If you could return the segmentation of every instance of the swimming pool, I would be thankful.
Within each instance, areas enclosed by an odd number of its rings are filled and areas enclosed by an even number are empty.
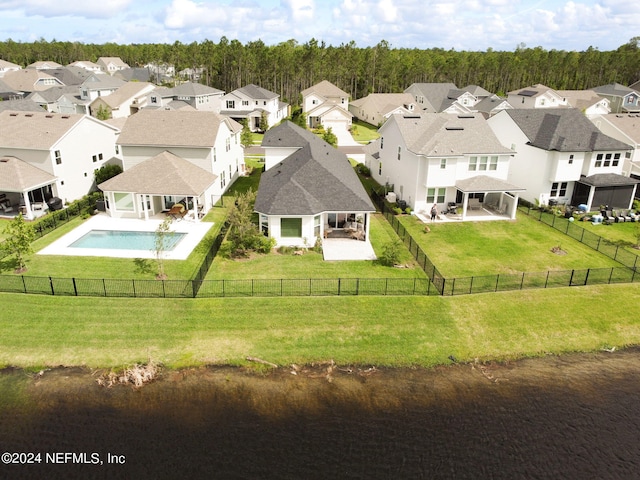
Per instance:
[[[101,249],[126,250],[147,251],[156,249],[156,232],[134,231],[106,230],[91,230],[69,245],[69,248],[88,248]],[[172,251],[187,234],[179,232],[170,232],[165,235],[165,251]]]

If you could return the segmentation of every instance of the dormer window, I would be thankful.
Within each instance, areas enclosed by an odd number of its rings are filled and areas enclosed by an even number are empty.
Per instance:
[[[569,154],[568,164],[573,164],[574,156],[572,153],[570,156]]]

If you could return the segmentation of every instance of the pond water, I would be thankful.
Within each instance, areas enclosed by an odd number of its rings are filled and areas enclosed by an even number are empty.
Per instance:
[[[42,463],[29,465],[0,465],[0,478],[137,478],[308,479],[462,479],[567,478],[574,479],[636,478],[640,469],[638,438],[640,427],[640,349],[631,349],[620,352],[555,356],[498,364],[457,364],[430,369],[382,369],[370,367],[352,368],[323,365],[279,369],[264,375],[226,366],[162,372],[156,381],[138,389],[127,386],[100,387],[96,380],[105,372],[65,368],[55,369],[30,377],[21,393],[28,401],[7,402],[0,412],[0,451],[42,453]],[[6,387],[12,378],[24,383],[25,371],[6,371],[0,379]],[[60,462],[45,462],[45,453],[58,454],[49,458]],[[90,463],[73,463],[85,459]]]

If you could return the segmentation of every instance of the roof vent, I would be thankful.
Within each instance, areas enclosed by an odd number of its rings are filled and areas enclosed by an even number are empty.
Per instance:
[[[18,113],[10,113],[9,115],[13,117],[19,116],[18,115]]]
[[[26,112],[25,117],[33,117],[33,113],[27,113]]]
[[[450,131],[463,131],[464,129],[463,127],[459,126],[449,126],[444,128],[447,130]]]

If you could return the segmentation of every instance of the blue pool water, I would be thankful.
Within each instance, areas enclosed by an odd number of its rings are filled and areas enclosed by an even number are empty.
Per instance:
[[[118,249],[119,250],[155,250],[155,244],[156,232],[123,231],[101,230],[92,230],[68,246],[74,248]],[[165,236],[165,251],[172,251],[187,233],[171,232]]]

